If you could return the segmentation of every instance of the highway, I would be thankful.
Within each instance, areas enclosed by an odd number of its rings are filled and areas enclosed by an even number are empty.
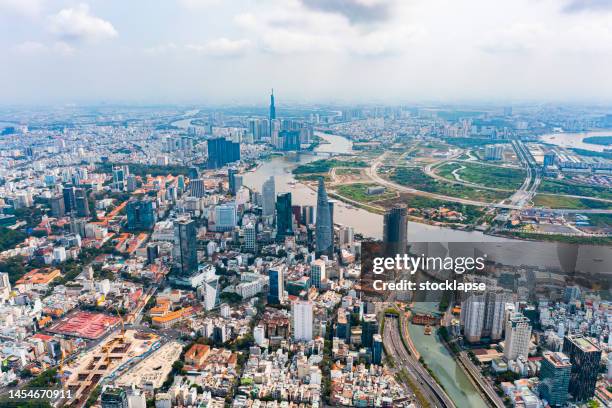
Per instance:
[[[468,357],[465,351],[461,351],[458,356],[459,363],[463,366],[473,380],[477,382],[479,390],[487,397],[489,404],[496,408],[503,408],[505,407],[504,403],[493,388],[491,384],[484,378],[479,370]]]
[[[401,335],[399,330],[397,318],[386,318],[383,339],[386,348],[401,368],[405,368],[408,373],[423,395],[433,407],[446,408],[453,408],[455,405],[442,388],[429,374],[426,369],[407,352],[400,337]]]

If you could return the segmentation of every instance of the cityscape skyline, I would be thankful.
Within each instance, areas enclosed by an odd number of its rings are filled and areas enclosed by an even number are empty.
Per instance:
[[[223,2],[212,0],[181,0],[166,3],[163,7],[145,7],[145,2],[60,1],[29,0],[20,2],[4,0],[0,2],[0,23],[7,29],[0,46],[10,63],[2,65],[0,105],[28,104],[147,103],[259,103],[260,95],[272,86],[283,90],[283,99],[291,103],[325,103],[445,101],[532,101],[609,103],[612,87],[606,76],[612,67],[611,5],[601,1],[522,1],[490,2],[474,0],[458,5],[448,1],[353,0],[324,2],[309,0],[246,2]]]

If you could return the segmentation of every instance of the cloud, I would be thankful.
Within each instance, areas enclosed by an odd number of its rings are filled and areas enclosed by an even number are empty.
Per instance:
[[[234,57],[242,55],[246,52],[251,44],[249,40],[245,39],[233,40],[223,37],[209,41],[204,44],[189,44],[185,46],[186,49],[213,56],[224,57]]]
[[[202,9],[219,4],[221,0],[177,0],[178,4],[182,7],[193,10],[198,9]]]
[[[66,41],[97,40],[113,38],[119,34],[111,23],[98,17],[94,16],[90,14],[89,7],[85,4],[81,4],[76,7],[63,9],[53,16],[49,17],[49,28],[51,32]]]
[[[20,54],[28,56],[36,56],[41,55],[47,53],[52,53],[61,55],[66,56],[72,55],[75,51],[73,47],[66,43],[61,41],[55,42],[51,44],[47,44],[35,41],[26,41],[15,46],[14,49]]]
[[[480,49],[485,52],[490,54],[505,53],[527,53],[537,48],[548,35],[549,31],[543,26],[539,24],[529,24],[522,23],[516,24],[509,27],[495,31],[489,34],[486,39],[481,42]]]
[[[372,22],[378,22],[388,20],[391,14],[390,10],[391,2],[384,0],[300,0],[304,5],[311,9],[325,12],[341,14],[353,23]]]
[[[612,11],[612,0],[570,0],[562,10],[567,13],[572,13],[588,11]]]
[[[28,17],[33,17],[37,16],[41,13],[42,9],[42,0],[0,0],[0,12],[5,13],[3,12],[10,13],[20,15]]]
[[[176,44],[169,42],[170,43],[166,43],[144,49],[145,54],[154,56],[157,55],[162,55],[174,50],[178,49],[177,48]]]

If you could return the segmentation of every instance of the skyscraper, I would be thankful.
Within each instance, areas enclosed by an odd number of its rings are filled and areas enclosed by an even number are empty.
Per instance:
[[[300,131],[294,130],[283,130],[279,132],[279,139],[280,139],[279,143],[283,151],[295,151],[300,150],[301,146],[300,139]]]
[[[126,179],[129,174],[129,168],[126,166],[114,166],[112,169],[113,178],[113,182],[112,187],[114,190],[118,190],[122,191],[124,188]]]
[[[321,288],[321,282],[326,279],[326,266],[324,260],[318,259],[310,263],[311,269],[310,275],[311,285],[317,288]]]
[[[567,400],[568,390],[572,365],[568,356],[560,352],[556,352],[544,351],[540,372],[540,384],[539,388],[541,398],[545,399],[551,407],[558,407],[565,406]]]
[[[268,304],[281,304],[284,296],[284,270],[282,266],[276,267],[268,270],[269,278],[269,292],[267,298]]]
[[[270,123],[272,123],[276,118],[275,102],[274,99],[273,88],[271,91],[270,100],[269,115]]]
[[[361,326],[362,330],[361,341],[362,346],[370,348],[373,346],[373,336],[378,333],[379,327],[377,319],[375,314],[369,314],[363,316],[363,318]]]
[[[293,235],[291,193],[282,193],[277,196],[276,205],[277,227],[277,234],[276,232],[277,241],[284,241],[285,237]]]
[[[63,217],[65,214],[65,208],[64,197],[59,195],[51,198],[51,210],[53,216],[57,218]]]
[[[479,342],[481,339],[485,313],[485,296],[481,293],[472,293],[461,303],[461,325],[463,329],[463,333],[466,340],[471,343]]]
[[[142,199],[131,199],[127,204],[126,209],[128,225],[128,230],[148,230],[153,228],[156,221],[156,217],[153,206],[153,201],[149,198],[144,198]]]
[[[249,252],[257,252],[257,244],[256,237],[257,239],[256,226],[252,223],[250,223],[244,227],[244,240],[245,250]]]
[[[313,337],[313,306],[312,302],[299,300],[292,303],[291,307],[291,311],[293,323],[294,337],[294,341],[310,341]]]
[[[396,205],[384,214],[383,241],[389,253],[398,253],[403,254],[407,249],[407,210],[405,206],[401,205]]]
[[[305,225],[309,225],[314,224],[314,207],[310,205],[304,205],[306,206],[302,206],[301,224]]]
[[[316,256],[324,255],[333,256],[333,240],[330,208],[323,178],[319,178],[317,201],[315,234],[316,248],[315,252]]]
[[[63,188],[62,192],[63,196],[64,206],[65,213],[69,213],[73,211],[76,211],[76,204],[74,188],[72,185],[68,185]]]
[[[78,217],[89,217],[90,213],[88,197],[86,189],[82,188],[75,188],[74,192],[76,211]]]
[[[531,335],[531,325],[529,319],[520,313],[515,313],[508,321],[506,324],[505,333],[505,340],[504,357],[508,360],[515,360],[519,357],[528,358],[529,346]]]
[[[264,182],[262,186],[262,196],[263,200],[262,205],[262,215],[265,217],[269,217],[274,215],[275,203],[275,196],[276,198],[275,190],[275,186],[274,177],[270,175],[269,179]]]
[[[213,139],[208,139],[207,143],[208,153],[207,167],[210,169],[215,169],[220,168],[230,163],[240,160],[240,143],[233,142],[224,138],[215,138]]]
[[[575,336],[565,336],[563,346],[563,353],[569,357],[572,365],[569,384],[569,393],[578,401],[586,401],[593,397],[597,380],[602,351],[589,340],[581,336],[577,335]]]
[[[174,225],[174,260],[180,276],[190,276],[197,271],[198,266],[196,244],[196,226],[194,220],[177,220]]]
[[[236,186],[236,175],[238,174],[238,170],[232,167],[228,168],[228,181],[230,194],[235,195],[236,195],[236,192],[240,186]]]
[[[373,335],[372,354],[372,363],[378,365],[382,364],[383,344],[382,336],[378,333]]]
[[[227,204],[219,205],[215,207],[215,211],[216,231],[231,231],[236,226],[237,218],[236,207],[232,202]]]

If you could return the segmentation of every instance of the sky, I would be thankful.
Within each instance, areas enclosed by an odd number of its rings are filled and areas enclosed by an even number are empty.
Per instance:
[[[524,102],[612,103],[612,0],[83,0],[0,0],[0,105],[28,105],[108,103],[266,104],[270,90],[274,86],[277,103],[345,103],[480,102],[513,103]]]

